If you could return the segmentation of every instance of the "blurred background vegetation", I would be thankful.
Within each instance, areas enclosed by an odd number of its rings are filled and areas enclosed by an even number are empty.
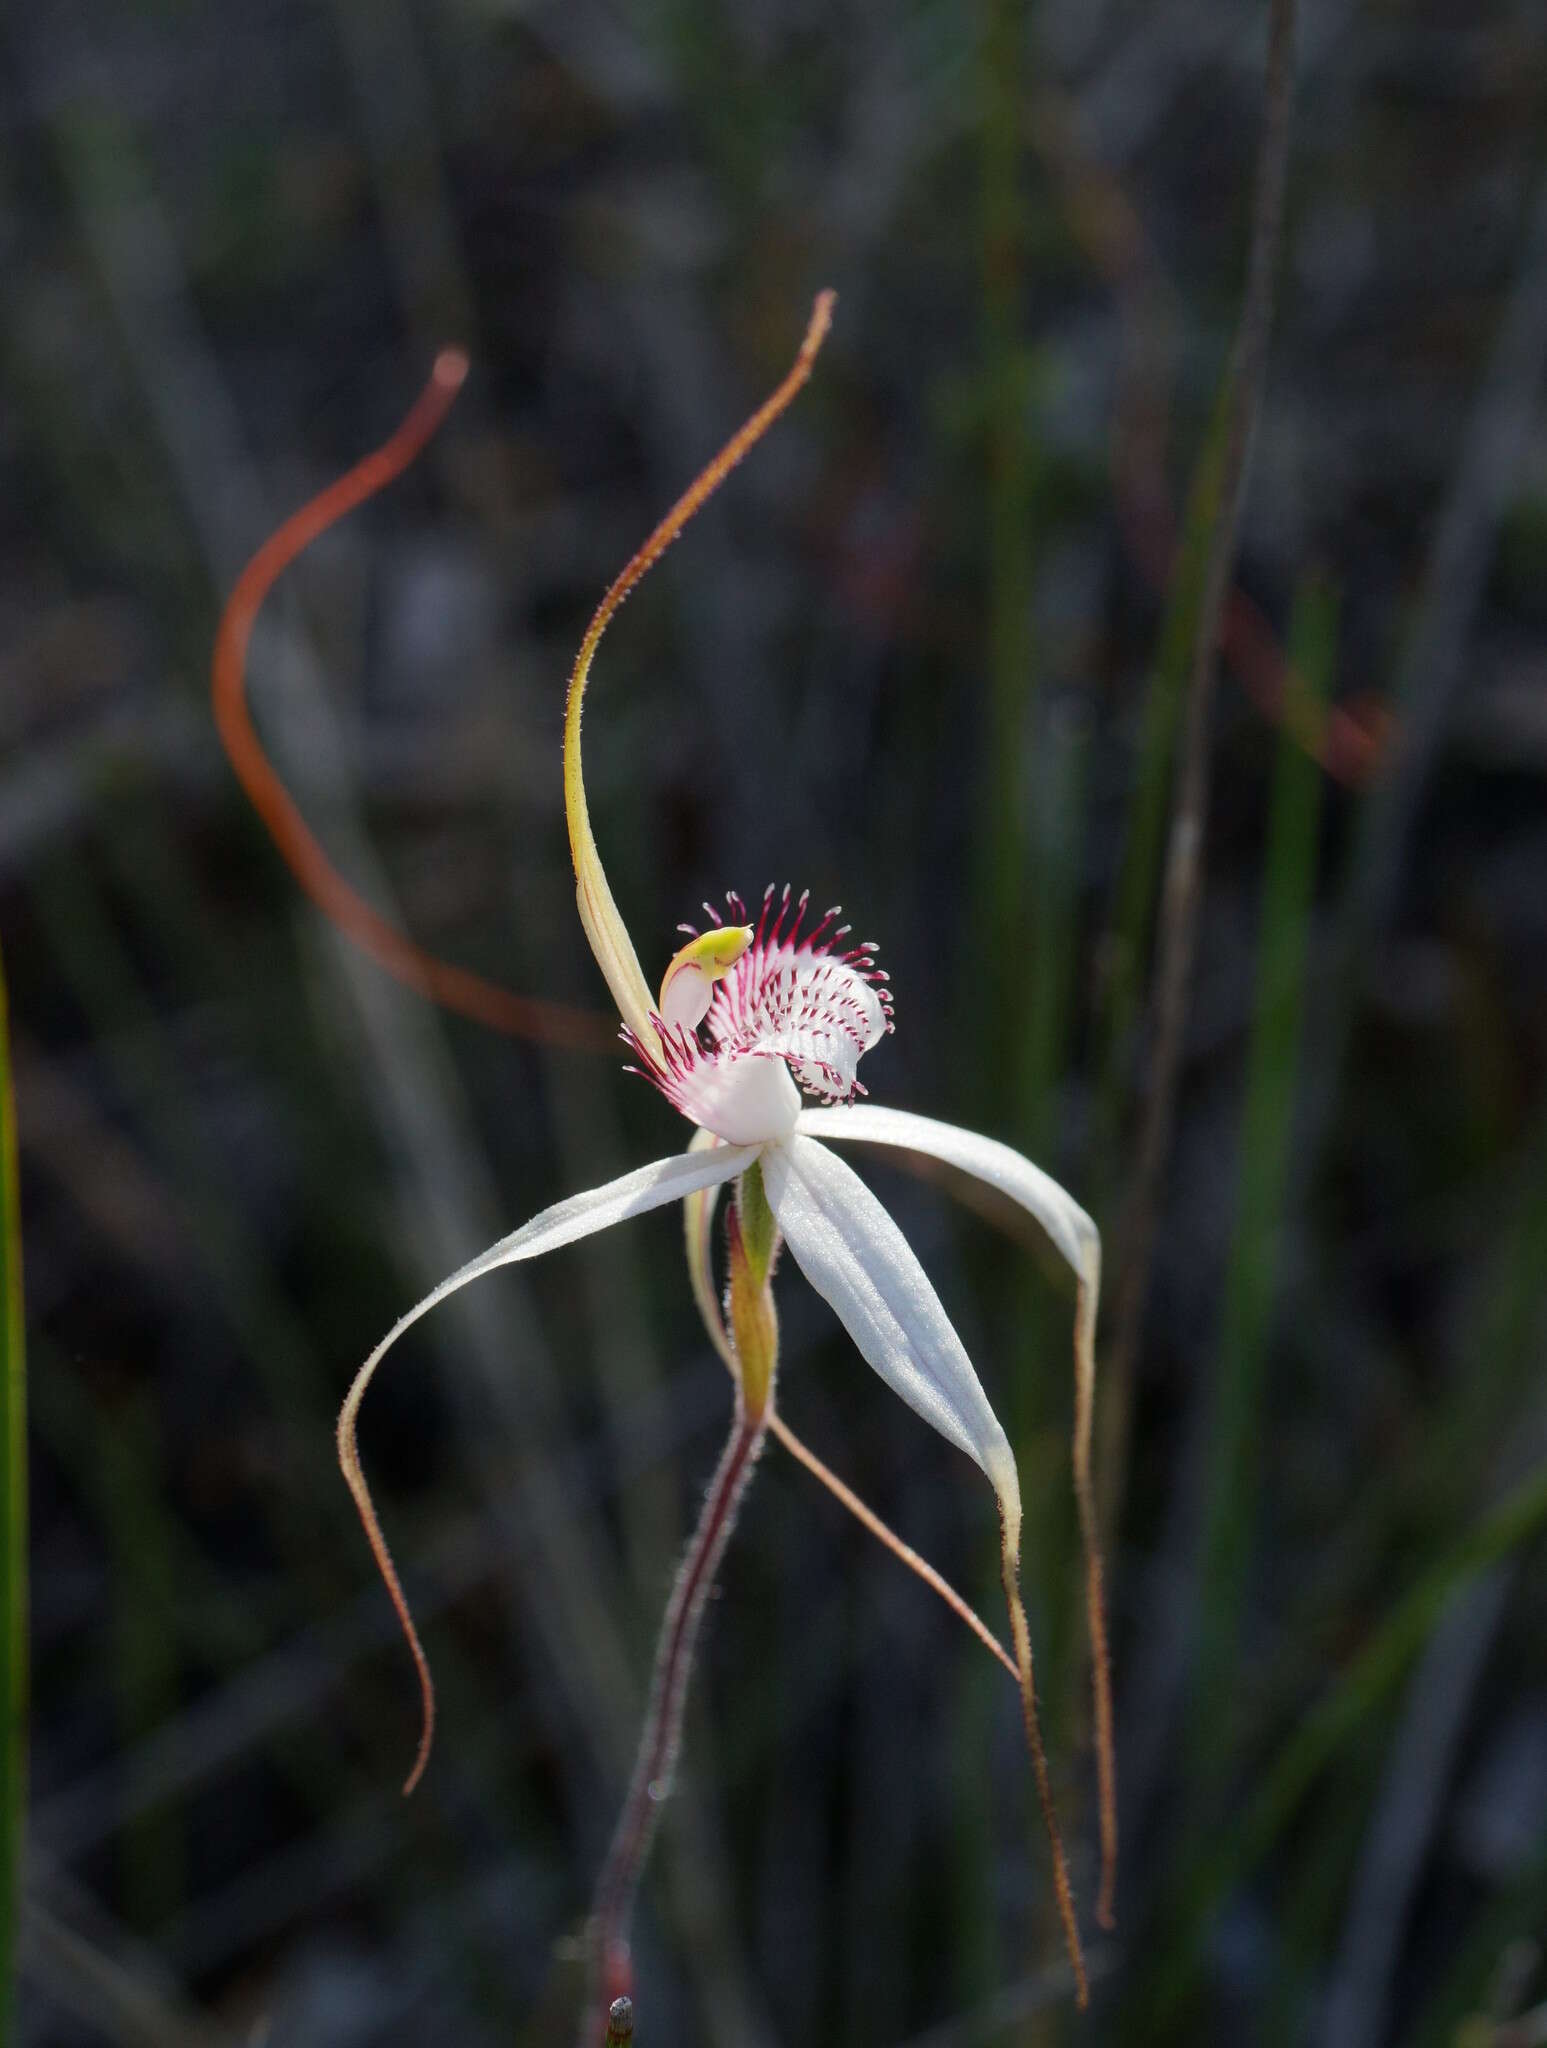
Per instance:
[[[428,946],[522,991],[603,1007],[574,908],[558,781],[563,678],[591,606],[659,512],[784,368],[819,285],[838,288],[837,327],[808,393],[628,607],[600,656],[587,746],[596,830],[648,970],[702,897],[787,879],[847,908],[892,973],[899,1028],[865,1067],[876,1098],[970,1123],[1035,1154],[1098,1216],[1122,1295],[1126,1200],[1153,1074],[1155,933],[1178,722],[1217,487],[1219,397],[1241,303],[1268,20],[1256,0],[725,0],[53,0],[0,26],[0,903],[20,1151],[31,1421],[31,1796],[11,2019],[28,2045],[567,2041],[579,1928],[628,1768],[660,1605],[729,1407],[665,1214],[473,1289],[404,1343],[366,1410],[363,1446],[442,1688],[440,1747],[414,1800],[397,1795],[416,1732],[411,1673],[333,1460],[332,1415],[365,1350],[434,1278],[543,1205],[677,1144],[670,1112],[612,1059],[512,1041],[435,1011],[361,959],[300,895],[238,790],[208,714],[208,658],[223,594],[276,521],[391,430],[448,339],[475,363],[452,421],[420,466],[288,574],[253,649],[254,716],[337,865]],[[1095,2015],[1072,2016],[1012,1688],[957,1623],[777,1451],[767,1456],[724,1569],[673,1802],[638,1920],[641,2043],[959,2048],[982,2042],[1525,2043],[1547,1990],[1547,1330],[1547,24],[1534,0],[1310,0],[1301,23],[1279,292],[1214,712],[1202,920],[1144,1312],[1101,1407],[1124,1840],[1117,1932],[1094,1944]],[[1057,1787],[1082,1901],[1094,1898],[1093,1774],[1069,1455],[1068,1292],[1053,1265],[877,1165],[1016,1442],[1030,1506],[1026,1577]],[[809,1289],[783,1289],[785,1413],[949,1577],[991,1602],[997,1537],[976,1475],[875,1382]],[[20,1551],[9,1514],[4,1635],[14,1676]]]

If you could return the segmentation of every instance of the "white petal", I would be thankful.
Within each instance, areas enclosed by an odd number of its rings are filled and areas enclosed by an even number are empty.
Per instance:
[[[1100,1239],[1094,1222],[1052,1178],[1007,1145],[959,1127],[908,1112],[864,1104],[804,1110],[796,1123],[799,1131],[825,1139],[886,1145],[934,1157],[984,1181],[1030,1212],[1077,1275],[1095,1288],[1099,1283]]]
[[[541,1255],[737,1175],[756,1157],[756,1147],[747,1146],[673,1156],[555,1204],[451,1274],[400,1319],[362,1367],[361,1378],[367,1378],[379,1360],[404,1331],[438,1303],[477,1278],[500,1267]]]
[[[423,1724],[418,1753],[404,1790],[412,1790],[425,1766],[434,1725],[434,1700],[428,1665],[381,1529],[359,1459],[356,1437],[358,1412],[378,1365],[399,1337],[441,1300],[489,1271],[551,1251],[643,1212],[686,1197],[731,1178],[757,1157],[756,1148],[724,1148],[670,1158],[558,1203],[457,1270],[402,1316],[357,1372],[340,1411],[336,1433],[340,1463],[415,1662],[421,1685]]]
[[[990,1184],[1033,1216],[1075,1273],[1078,1285],[1074,1333],[1075,1381],[1074,1463],[1083,1519],[1094,1554],[1094,1510],[1090,1500],[1090,1468],[1095,1382],[1094,1336],[1101,1275],[1100,1235],[1092,1219],[1052,1178],[1007,1145],[959,1127],[911,1113],[869,1104],[802,1110],[796,1130],[827,1138],[888,1145],[939,1159]]]
[[[912,1114],[865,1104],[802,1111],[796,1132],[897,1147],[935,1158],[982,1180],[1021,1206],[1037,1220],[1078,1277],[1073,1339],[1075,1381],[1073,1466],[1086,1568],[1102,1836],[1102,1912],[1109,1912],[1116,1852],[1116,1803],[1112,1735],[1112,1711],[1097,1511],[1091,1466],[1095,1388],[1094,1340],[1101,1271],[1101,1241],[1093,1221],[1054,1180],[1009,1147],[958,1127]]]
[[[884,1208],[847,1166],[811,1138],[797,1136],[763,1154],[762,1172],[769,1201],[792,1255],[815,1287],[834,1308],[865,1358],[909,1405],[984,1468],[1018,1537],[1021,1501],[1009,1444],[959,1339],[912,1250]]]

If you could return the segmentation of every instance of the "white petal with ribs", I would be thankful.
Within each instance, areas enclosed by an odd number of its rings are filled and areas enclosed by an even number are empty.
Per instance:
[[[1095,1335],[1101,1268],[1100,1238],[1092,1219],[1054,1180],[1009,1147],[978,1134],[914,1114],[868,1105],[803,1110],[793,1144],[809,1143],[812,1136],[890,1146],[937,1159],[991,1185],[1034,1217],[1077,1275],[1077,1295],[1073,1336],[1075,1389],[1073,1444],[1074,1479],[1085,1555],[1102,1831],[1102,1886],[1100,1916],[1108,1925],[1116,1850],[1116,1798],[1113,1762],[1112,1709],[1103,1597],[1098,1517],[1091,1468],[1095,1386]]]
[[[768,1200],[792,1255],[814,1287],[832,1306],[867,1361],[917,1413],[982,1466],[1000,1498],[1004,1514],[1018,1536],[1021,1500],[1010,1446],[959,1339],[914,1253],[884,1208],[844,1163],[809,1137],[796,1136],[764,1153],[762,1169]]]
[[[932,1157],[980,1179],[1029,1212],[1074,1271],[1078,1284],[1074,1334],[1075,1382],[1074,1465],[1093,1570],[1096,1540],[1090,1470],[1095,1378],[1094,1338],[1101,1273],[1101,1240],[1093,1220],[1052,1178],[1010,1147],[979,1134],[916,1114],[867,1104],[802,1110],[796,1131],[824,1138],[889,1146]]]
[[[885,1145],[933,1157],[990,1184],[1035,1217],[1075,1273],[1094,1286],[1099,1283],[1100,1239],[1093,1221],[1050,1176],[1006,1145],[962,1128],[909,1112],[864,1104],[802,1110],[796,1130],[824,1139]]]
[[[756,1157],[756,1147],[742,1146],[677,1155],[631,1173],[605,1185],[557,1203],[458,1269],[400,1318],[363,1366],[350,1393],[354,1408],[380,1359],[407,1329],[447,1296],[497,1268],[544,1254],[633,1217],[734,1177]]]

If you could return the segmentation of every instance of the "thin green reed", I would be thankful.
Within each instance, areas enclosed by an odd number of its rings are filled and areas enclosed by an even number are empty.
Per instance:
[[[1547,1924],[1547,1853],[1546,1849],[1532,1858],[1525,1869],[1481,1906],[1461,1944],[1452,1971],[1430,1996],[1407,2038],[1406,2048],[1523,2048],[1542,2039],[1540,2007],[1534,2008],[1537,2032],[1516,2034],[1498,2023],[1516,2018],[1519,1998],[1500,2001],[1501,1979],[1510,1976],[1513,1959],[1529,1960],[1533,1982],[1535,1973],[1534,1944],[1529,1941],[1522,1952],[1522,1932]]]
[[[162,1514],[164,1491],[142,1447],[108,1441],[124,1434],[123,1402],[110,1409],[80,1378],[79,1363],[35,1335],[30,1423],[42,1448],[74,1476],[84,1506],[103,1537],[113,1578],[115,1679],[125,1709],[136,1705],[131,1680],[143,1679],[145,1646],[126,1639],[131,1629],[163,1639],[171,1666],[200,1674],[200,1716],[207,1731],[222,1687],[229,1684],[236,1754],[258,1755],[295,1807],[313,1818],[338,1810],[347,1795],[351,1815],[370,1815],[380,1795],[380,1761],[395,1757],[401,1737],[400,1706],[388,1687],[338,1686],[320,1674],[313,1692],[302,1686],[283,1709],[254,1730],[243,1732],[241,1707],[255,1667],[266,1656],[282,1665],[306,1639],[302,1627],[286,1639],[294,1604],[283,1585],[234,1584],[226,1568],[182,1516]],[[130,1744],[120,1759],[121,1790],[84,1843],[83,1854],[111,1841],[122,1858],[126,1884],[156,1879],[161,1845],[137,1830],[165,1815],[179,1819],[187,1803],[203,1797],[228,1761],[219,1744],[191,1751],[187,1768],[153,1800],[133,1768],[135,1758],[149,1758],[152,1788],[165,1762],[165,1742],[178,1724],[170,1718],[151,1726],[145,1746]],[[525,1752],[514,1750],[509,1716],[479,1716],[464,1663],[449,1657],[440,1668],[444,1692],[464,1705],[463,1765],[490,1781],[502,1770],[501,1799],[518,1798]],[[414,1859],[389,1864],[396,1893],[405,1906],[433,1896],[453,1879],[458,1834],[441,1803],[425,1800],[414,1809]],[[358,1600],[339,1610],[340,1627],[329,1648],[337,1675],[371,1664],[381,1649],[380,1617],[362,1626]],[[129,1555],[141,1527],[152,1527],[158,1556],[148,1563]],[[188,1902],[219,1911],[220,1892]],[[383,1836],[379,1860],[388,1864],[391,1836]],[[130,1433],[143,1435],[144,1423],[130,1418]]]
[[[1019,1387],[1018,1451],[1028,1475],[1028,1556],[1046,1560],[1036,1573],[1045,1591],[1045,1614],[1041,1619],[1041,1650],[1049,1725],[1060,1748],[1066,1747],[1075,1728],[1088,1732],[1084,1711],[1088,1678],[1084,1645],[1084,1588],[1078,1565],[1079,1533],[1067,1468],[1069,1409],[1067,1385],[1047,1364],[1059,1355],[1068,1297],[1055,1297],[1027,1262],[1016,1269],[1016,1290],[1005,1365]],[[1019,1055],[1026,1107],[1019,1126],[1033,1148],[1048,1157],[1058,1157],[1057,1088],[1070,1056],[1079,983],[1079,913],[1090,732],[1078,719],[1055,710],[1040,726],[1030,893],[1030,925],[1036,939],[1022,970],[1023,1024]]]
[[[1380,1783],[1381,1731],[1371,1726],[1339,1757],[1313,1817],[1308,1818],[1303,1845],[1297,1840],[1295,1862],[1282,1890],[1279,1912],[1280,1934],[1268,1976],[1263,2010],[1253,2035],[1263,2048],[1293,2048],[1318,2034],[1312,2010],[1317,1999],[1324,2000],[1329,1956],[1334,1956],[1347,1905],[1349,1881],[1365,1839],[1373,1795]]]
[[[308,1333],[275,1284],[264,1253],[222,1178],[222,1163],[190,1102],[187,1087],[148,988],[97,878],[90,850],[77,849],[39,864],[28,891],[51,958],[87,1018],[114,1085],[152,1139],[147,1147],[178,1189],[190,1191],[178,1209],[190,1246],[205,1264],[230,1327],[265,1381],[276,1413],[300,1421],[286,1455],[311,1455],[306,1418],[323,1419],[321,1372]]]
[[[961,985],[972,990],[971,1030],[982,1046],[979,1109],[996,1133],[1037,1153],[1057,1150],[1054,1117],[1078,985],[1077,924],[1086,778],[1086,737],[1075,721],[1046,716],[1033,604],[1040,535],[1055,511],[1057,483],[1037,435],[1038,367],[1025,331],[1029,241],[1036,229],[1027,182],[1027,110],[1031,103],[1033,11],[1027,0],[983,0],[976,55],[979,120],[980,382],[985,511],[983,663],[985,699],[972,854],[971,960]],[[996,1259],[981,1291],[992,1307],[1007,1429],[1027,1480],[1025,1543],[1028,1594],[1034,1605],[1043,1710],[1060,1746],[1078,1715],[1088,1676],[1083,1654],[1073,1652],[1083,1588],[1073,1560],[1079,1547],[1067,1468],[1068,1384],[1046,1364],[1061,1348],[1065,1304],[1052,1302],[1029,1268]],[[953,1876],[958,1992],[969,2003],[1004,1975],[985,1878],[997,1827],[981,1796],[981,1777],[965,1771],[957,1800]],[[981,1754],[995,1707],[984,1673],[967,1672],[958,1702],[957,1739],[963,1758]]]
[[[1027,1079],[1027,1135],[1041,1151],[1057,1156],[1059,1135],[1051,1115],[1052,1093],[1069,1057],[1080,978],[1080,938],[1079,915],[1091,733],[1082,717],[1059,711],[1044,721],[1039,733],[1029,924],[1035,935],[1035,951],[1023,968],[1022,999],[1026,1007],[1021,1060]]]
[[[1284,1632],[1303,1646],[1289,1662],[1297,1692],[1306,1666],[1319,1661],[1318,1636],[1327,1612],[1347,1612],[1371,1583],[1372,1562],[1388,1575],[1412,1547],[1401,1535],[1423,1519],[1430,1561],[1360,1652],[1255,1779],[1255,1791],[1230,1830],[1206,1846],[1193,1834],[1165,1891],[1174,1904],[1145,1951],[1162,1960],[1136,1984],[1133,2011],[1144,2019],[1134,2038],[1156,2042],[1180,2038],[1202,1975],[1209,1931],[1224,1899],[1270,1855],[1329,1773],[1357,1763],[1369,1744],[1380,1741],[1395,1693],[1451,1601],[1483,1570],[1547,1533],[1547,1465],[1539,1465],[1496,1504],[1458,1538],[1470,1497],[1491,1484],[1482,1462],[1509,1467],[1522,1406],[1528,1402],[1541,1315],[1539,1275],[1547,1255],[1547,1123],[1523,1147],[1522,1175],[1497,1206],[1504,1220],[1456,1381],[1465,1389],[1486,1378],[1493,1397],[1464,1433],[1457,1418],[1471,1414],[1467,1392],[1437,1414],[1428,1433],[1438,1450],[1420,1461],[1418,1482],[1379,1489],[1383,1498],[1349,1546],[1361,1566],[1353,1580],[1339,1564],[1304,1601]],[[1265,1696],[1283,1699],[1291,1681],[1262,1686]]]
[[[1424,1552],[1471,1513],[1523,1411],[1529,1407],[1539,1370],[1538,1333],[1542,1314],[1541,1271],[1547,1259],[1547,1117],[1523,1138],[1513,1171],[1490,1170],[1486,1196],[1500,1220],[1497,1249],[1481,1282],[1464,1367],[1450,1375],[1444,1398],[1424,1412],[1423,1427],[1410,1456],[1373,1471],[1326,1535],[1276,1634],[1281,1645],[1272,1667],[1260,1673],[1256,1693],[1266,1701],[1298,1686],[1303,1670],[1323,1665],[1334,1652],[1344,1615],[1372,1607],[1419,1546]]]
[[[986,0],[981,40],[981,208],[982,361],[987,502],[987,572],[985,638],[987,705],[976,855],[979,930],[971,934],[992,984],[992,1001],[975,1000],[974,1014],[1000,1033],[991,1060],[1000,1086],[1009,1079],[1017,1121],[1029,1106],[1022,1098],[1023,1077],[1012,1020],[1019,1015],[1028,955],[1026,868],[1026,734],[1035,688],[1035,663],[1030,631],[1030,588],[1033,570],[1034,459],[1028,427],[1030,395],[1029,359],[1021,337],[1024,241],[1020,188],[1026,12],[1021,0]]]
[[[984,660],[986,715],[982,731],[972,856],[974,911],[967,941],[978,967],[971,1009],[986,1035],[984,1072],[993,1076],[1006,1135],[1019,1141],[1024,1103],[1016,1037],[1010,1028],[1031,942],[1026,927],[1023,738],[1035,685],[1027,600],[1032,561],[1030,454],[1026,426],[1029,393],[1020,317],[1024,256],[1020,193],[1023,46],[1026,23],[1024,0],[984,0],[979,18],[981,375],[983,448],[986,477]],[[954,1990],[963,2004],[975,2004],[1004,1974],[987,1882],[993,1859],[994,1818],[984,1773],[957,1769],[952,1864]],[[983,1670],[965,1672],[953,1715],[958,1760],[981,1755],[989,1737],[994,1701]],[[1025,1402],[1017,1399],[1004,1420],[1018,1457],[1025,1441]]]
[[[26,1392],[18,1170],[6,987],[0,966],[0,1469],[5,1477],[0,1512],[0,1689],[3,1693],[4,1733],[0,1745],[0,2045],[12,2039],[15,1962],[27,1796],[28,1600]]]
[[[1124,1139],[1137,1098],[1136,1043],[1148,976],[1153,923],[1159,900],[1177,735],[1196,639],[1211,545],[1220,515],[1231,414],[1232,376],[1227,363],[1190,483],[1181,539],[1173,561],[1155,657],[1143,700],[1134,788],[1129,801],[1123,852],[1103,953],[1104,968],[1094,1027],[1094,1112],[1090,1162],[1100,1213],[1115,1235],[1120,1225],[1132,1148]],[[1108,1528],[1125,1488],[1132,1391],[1124,1361],[1114,1357],[1109,1309],[1097,1430],[1097,1480]]]
[[[1122,1167],[1121,1130],[1128,1104],[1134,1043],[1146,981],[1151,925],[1159,892],[1177,726],[1193,654],[1210,545],[1219,517],[1231,412],[1232,378],[1226,365],[1190,484],[1181,540],[1172,567],[1154,663],[1145,693],[1138,745],[1137,768],[1105,956],[1104,1000],[1098,1026],[1098,1164],[1114,1186]]]
[[[1229,1893],[1258,1867],[1302,1810],[1308,1797],[1333,1765],[1385,1709],[1453,1599],[1488,1568],[1547,1533],[1547,1464],[1540,1464],[1414,1582],[1326,1697],[1305,1716],[1263,1775],[1234,1827],[1220,1833],[1169,1890],[1177,1902],[1177,1922],[1152,1949],[1163,1960],[1142,1991],[1146,2041],[1174,2038],[1198,1981],[1214,1916]]]
[[[133,1756],[144,1741],[173,1722],[182,1700],[183,1646],[175,1629],[157,1625],[149,1616],[175,1614],[178,1597],[177,1543],[166,1508],[166,1460],[161,1421],[151,1389],[139,1384],[96,1408],[96,1443],[111,1605],[110,1656],[121,1752]],[[146,1934],[166,1923],[185,1902],[189,1875],[186,1808],[162,1801],[134,1814],[117,1836],[121,1899],[127,1924]]]
[[[975,851],[974,959],[962,985],[973,990],[972,1032],[984,1042],[980,1112],[1010,1141],[1040,1154],[1053,1150],[1052,1105],[1070,1033],[1084,781],[1082,744],[1074,728],[1039,717],[1040,663],[1032,622],[1039,538],[1056,488],[1036,430],[1038,398],[1035,358],[1024,334],[1027,248],[1033,229],[1025,180],[1032,12],[1027,0],[985,0],[980,42],[982,370],[986,497],[985,716]],[[1065,1388],[1042,1369],[1061,1318],[1029,1267],[1017,1261],[1000,1307],[1008,1434],[1031,1471],[1058,1467],[1068,1420]],[[1027,1501],[1027,1560],[1034,1590],[1053,1610],[1039,1616],[1043,1685],[1056,1724],[1069,1616],[1056,1596],[1074,1530],[1067,1484],[1034,1480]]]
[[[1463,1505],[1457,1495],[1484,1483],[1502,1431],[1507,1434],[1539,1393],[1543,1318],[1542,1275],[1547,1259],[1547,1116],[1541,1116],[1526,1140],[1516,1172],[1504,1176],[1508,1191],[1501,1205],[1498,1249],[1483,1287],[1476,1324],[1479,1339],[1477,1369],[1456,1374],[1446,1416],[1430,1438],[1435,1450],[1425,1461],[1420,1497]]]
[[[309,1335],[272,1270],[266,1250],[217,1172],[217,1161],[176,1072],[173,1049],[90,859],[77,853],[66,860],[46,860],[31,878],[30,898],[52,961],[89,1020],[112,1084],[134,1114],[154,1163],[163,1166],[177,1195],[176,1215],[242,1359],[284,1430],[284,1456],[291,1483],[259,1494],[265,1521],[287,1566],[318,1607],[331,1610],[346,1596],[337,1546],[316,1537],[338,1527],[349,1511],[334,1487],[309,1484],[308,1470],[329,1430],[321,1395],[328,1382]],[[161,900],[156,939],[181,962],[204,920],[197,897],[186,886]],[[168,1554],[178,1539],[164,1489],[151,1486],[142,1500],[139,1541]],[[218,975],[233,969],[218,934],[205,942],[205,967]],[[123,1685],[138,1694],[144,1679],[124,1670]],[[82,1438],[79,1455],[95,1456],[95,1430],[90,1447]]]
[[[1321,773],[1294,735],[1303,728],[1297,712],[1315,721],[1326,701],[1335,664],[1338,608],[1327,587],[1308,581],[1297,596],[1289,635],[1290,691],[1303,695],[1304,704],[1288,703],[1277,751],[1262,889],[1254,1006],[1241,1128],[1234,1235],[1226,1273],[1214,1377],[1212,1429],[1205,1471],[1198,1644],[1194,1671],[1191,1760],[1195,1779],[1216,1783],[1230,1747],[1220,1738],[1228,1722],[1245,1590],[1255,1542],[1267,1364],[1278,1278],[1278,1253],[1290,1178],[1290,1149],[1305,1001],[1305,978],[1315,885]]]

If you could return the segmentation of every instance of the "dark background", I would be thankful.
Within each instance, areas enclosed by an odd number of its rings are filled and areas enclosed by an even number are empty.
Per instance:
[[[254,715],[343,872],[429,946],[519,990],[604,1006],[574,909],[559,785],[563,679],[592,604],[661,510],[784,369],[820,285],[840,301],[812,387],[619,619],[599,659],[587,731],[592,816],[647,973],[703,896],[788,879],[848,908],[893,975],[898,1028],[864,1067],[874,1098],[984,1128],[1046,1162],[1103,1224],[1113,1279],[1153,1045],[1147,991],[1187,588],[1172,559],[1240,308],[1267,23],[1259,3],[402,0],[51,0],[0,28],[0,923],[13,993],[33,1409],[34,1795],[19,2034],[27,2044],[565,2042],[578,1993],[574,1945],[625,1779],[671,1565],[730,1412],[665,1213],[477,1288],[402,1346],[367,1407],[363,1447],[441,1686],[440,1746],[412,1803],[397,1796],[416,1732],[411,1673],[333,1461],[332,1417],[356,1363],[433,1279],[548,1202],[678,1146],[681,1124],[614,1060],[520,1044],[437,1012],[360,959],[300,895],[235,785],[208,714],[208,658],[223,593],[276,520],[392,429],[447,339],[469,347],[474,375],[430,454],[285,578],[254,647]],[[1203,926],[1137,1369],[1102,1410],[1125,1848],[1117,1934],[1095,1942],[1096,2014],[1073,2019],[1012,1689],[962,1629],[779,1451],[766,1456],[721,1577],[674,1800],[640,1905],[641,2044],[1313,2041],[1337,2048],[1547,2039],[1501,2024],[1547,1997],[1547,1610],[1543,1597],[1547,984],[1547,24],[1534,0],[1309,0],[1303,14],[1279,297],[1216,718]],[[1085,1651],[1069,1480],[1068,1290],[1055,1268],[924,1185],[863,1161],[940,1287],[1018,1448],[1029,1507],[1026,1574],[1055,1779],[1087,1922],[1095,1875]],[[793,1271],[782,1279],[783,1405],[792,1423],[997,1621],[993,1508],[977,1474],[884,1391]]]

